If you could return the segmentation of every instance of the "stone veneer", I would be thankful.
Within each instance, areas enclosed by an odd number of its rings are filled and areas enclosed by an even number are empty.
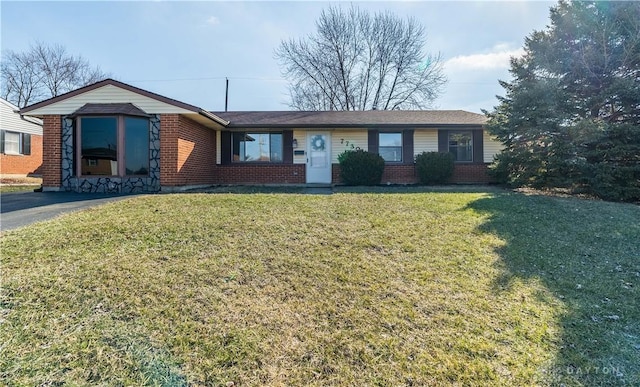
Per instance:
[[[62,188],[66,191],[103,193],[127,193],[150,192],[158,192],[160,188],[160,120],[159,115],[152,115],[150,119],[150,139],[149,148],[150,152],[149,173],[149,177],[120,177],[116,176],[102,177],[79,177],[74,175],[74,156],[73,119],[68,117],[63,117],[62,128],[62,150],[61,154],[62,164]]]

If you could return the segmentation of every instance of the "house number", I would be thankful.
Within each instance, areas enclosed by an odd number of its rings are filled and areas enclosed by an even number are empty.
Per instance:
[[[341,140],[340,138],[340,143],[345,145],[346,148],[355,149],[355,150],[359,150],[362,148],[355,146],[355,144],[349,140],[346,140],[342,138]]]

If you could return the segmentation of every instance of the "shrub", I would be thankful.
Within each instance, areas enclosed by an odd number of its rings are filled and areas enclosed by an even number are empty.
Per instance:
[[[340,172],[343,183],[350,185],[375,185],[380,184],[385,165],[384,159],[380,155],[361,150],[347,150],[338,155],[338,159],[340,166]]]
[[[454,168],[454,157],[452,153],[430,152],[423,152],[416,156],[416,167],[418,176],[421,183],[426,184],[440,184],[444,183],[452,176]]]

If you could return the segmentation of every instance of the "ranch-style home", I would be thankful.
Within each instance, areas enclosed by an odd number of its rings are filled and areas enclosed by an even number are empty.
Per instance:
[[[42,136],[43,132],[41,120],[36,118],[21,116],[19,113],[19,108],[6,100],[0,98],[0,175],[5,176],[17,175],[16,176],[38,175],[40,167],[42,163]]]
[[[386,161],[382,184],[410,184],[417,182],[413,157],[424,151],[452,152],[456,161],[452,183],[488,183],[487,166],[501,147],[483,128],[485,116],[458,110],[430,111],[332,111],[310,112],[287,111],[235,112],[213,112],[110,79],[102,81],[24,108],[20,111],[22,115],[41,118],[43,123],[43,191],[116,192],[145,192],[172,191],[204,186],[239,184],[299,185],[310,184],[340,184],[339,154],[345,150],[361,149],[380,154]]]

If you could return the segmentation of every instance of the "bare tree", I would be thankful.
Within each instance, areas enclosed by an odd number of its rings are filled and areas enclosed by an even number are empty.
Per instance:
[[[72,90],[98,81],[108,77],[98,66],[92,67],[87,60],[80,56],[74,56],[68,53],[62,45],[48,45],[37,41],[28,51],[24,52],[7,51],[3,54],[1,72],[1,94],[3,98],[21,107],[38,102],[44,99],[54,97]]]
[[[18,106],[25,106],[31,101],[42,100],[45,96],[41,83],[42,77],[34,64],[35,59],[32,53],[19,53],[8,51],[3,56],[1,71],[2,87],[2,97]]]
[[[317,32],[304,39],[283,41],[274,53],[283,69],[283,76],[290,81],[291,108],[301,110],[364,110],[423,109],[429,107],[439,94],[446,81],[440,56],[422,53],[426,37],[424,28],[413,18],[401,19],[388,12],[371,15],[353,6],[346,11],[339,7],[331,7],[322,12],[317,23]]]

